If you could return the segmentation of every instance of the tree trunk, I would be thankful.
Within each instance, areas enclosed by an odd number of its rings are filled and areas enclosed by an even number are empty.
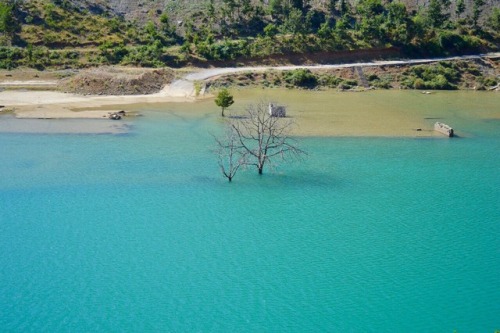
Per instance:
[[[220,108],[222,109],[222,117],[225,117],[224,112],[224,107]]]

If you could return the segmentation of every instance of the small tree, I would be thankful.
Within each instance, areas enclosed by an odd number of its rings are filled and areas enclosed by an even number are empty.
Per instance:
[[[498,8],[493,8],[492,14],[488,20],[488,23],[491,28],[498,33],[500,30],[500,9]]]
[[[478,28],[478,22],[482,12],[482,7],[485,3],[485,1],[483,0],[473,0],[472,19],[474,27]]]
[[[286,160],[289,158],[298,157],[305,152],[297,147],[297,143],[289,136],[295,125],[295,121],[291,118],[273,117],[269,111],[269,102],[261,101],[258,103],[249,105],[246,109],[244,117],[232,118],[228,123],[231,130],[237,138],[239,143],[239,149],[245,157],[245,164],[256,166],[259,174],[263,174],[264,167],[268,164],[275,165],[277,160]]]
[[[2,0],[0,3],[0,38],[3,33],[7,38],[7,45],[9,45],[11,40],[14,36],[15,32],[17,31],[19,27],[15,17],[16,7],[16,3],[12,1],[8,1]]]
[[[436,28],[438,28],[442,26],[448,18],[448,14],[446,14],[443,10],[443,0],[430,0],[429,7],[428,5],[427,11],[427,15],[429,19],[432,26]]]
[[[463,0],[457,0],[456,5],[455,13],[458,19],[459,19],[464,12],[466,8],[465,1]]]
[[[230,94],[228,90],[224,88],[218,94],[215,100],[215,104],[220,107],[221,107],[222,111],[222,117],[224,117],[224,110],[233,104],[234,102],[233,96]]]

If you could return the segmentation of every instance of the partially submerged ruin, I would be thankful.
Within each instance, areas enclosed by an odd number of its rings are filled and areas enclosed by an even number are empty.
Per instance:
[[[439,132],[449,137],[453,137],[454,135],[454,130],[450,126],[440,122],[436,122],[434,125],[434,130]]]
[[[269,103],[269,115],[273,117],[286,117],[286,107],[284,106],[276,105],[272,103]]]

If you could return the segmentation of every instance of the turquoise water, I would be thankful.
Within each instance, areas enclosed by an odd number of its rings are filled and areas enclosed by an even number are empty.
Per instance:
[[[145,332],[454,332],[493,332],[500,327],[500,155],[500,121],[478,120],[460,124],[468,136],[455,139],[370,138],[304,138],[301,146],[310,153],[303,162],[282,167],[261,177],[252,171],[238,174],[231,185],[220,176],[213,155],[210,133],[220,126],[217,113],[191,116],[176,112],[152,112],[135,121],[130,133],[120,135],[0,134],[0,332]]]

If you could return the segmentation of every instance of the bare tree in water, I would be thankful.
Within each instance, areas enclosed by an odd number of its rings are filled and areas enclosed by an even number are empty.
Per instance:
[[[233,178],[236,174],[240,167],[244,166],[246,156],[240,144],[240,142],[235,131],[230,126],[226,126],[224,135],[221,137],[214,137],[218,148],[215,150],[218,160],[218,164],[223,175],[225,177],[231,182]]]
[[[219,162],[223,156],[226,168],[221,167],[223,171],[224,176],[231,180],[238,169],[242,165],[252,165],[256,167],[261,176],[266,165],[275,166],[278,162],[300,157],[305,152],[298,147],[297,143],[291,136],[291,132],[295,126],[295,122],[292,118],[284,117],[274,117],[270,111],[270,103],[265,101],[261,101],[257,103],[248,105],[243,116],[237,117],[230,117],[226,123],[228,133],[224,139],[217,139],[217,143],[219,148]]]

